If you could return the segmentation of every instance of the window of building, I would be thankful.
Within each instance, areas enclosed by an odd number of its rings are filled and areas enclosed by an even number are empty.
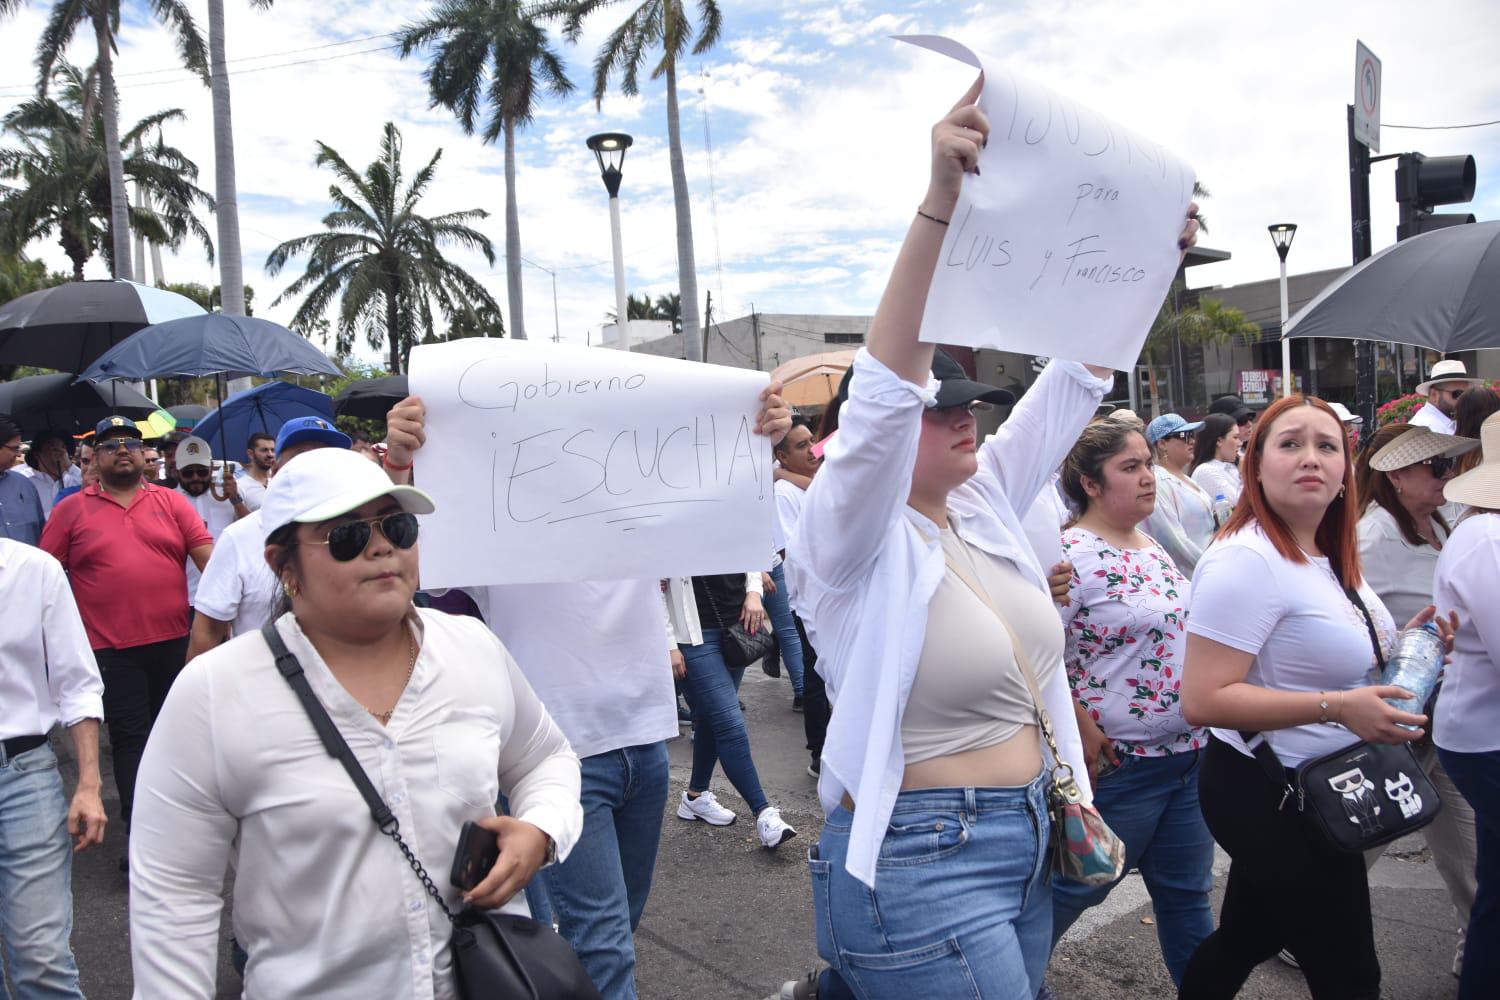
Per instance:
[[[822,336],[826,344],[860,344],[864,343],[864,335],[857,333],[826,333]]]

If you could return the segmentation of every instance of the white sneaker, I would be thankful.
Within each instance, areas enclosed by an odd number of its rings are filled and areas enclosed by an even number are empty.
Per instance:
[[[701,820],[715,826],[726,826],[735,822],[737,814],[719,804],[711,792],[706,791],[691,799],[684,791],[677,810],[677,815],[684,820]]]
[[[756,822],[758,836],[763,847],[773,849],[796,835],[795,829],[781,819],[780,811],[775,807],[767,807],[758,816]]]

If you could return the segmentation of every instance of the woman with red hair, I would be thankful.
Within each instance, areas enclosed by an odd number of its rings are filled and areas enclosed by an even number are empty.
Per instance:
[[[1213,727],[1200,781],[1202,811],[1212,835],[1232,858],[1219,929],[1200,944],[1182,977],[1181,998],[1233,997],[1256,965],[1285,948],[1298,960],[1314,998],[1379,998],[1380,980],[1363,857],[1333,850],[1263,771],[1250,750],[1264,739],[1288,770],[1361,739],[1392,744],[1420,739],[1428,718],[1394,709],[1382,699],[1411,697],[1396,687],[1379,685],[1372,632],[1388,656],[1396,635],[1395,624],[1378,596],[1361,577],[1356,526],[1359,517],[1352,456],[1339,418],[1323,400],[1293,395],[1270,406],[1256,423],[1244,457],[1243,492],[1233,513],[1195,569],[1181,700],[1187,723]],[[1435,610],[1428,606],[1411,624],[1432,620]]]

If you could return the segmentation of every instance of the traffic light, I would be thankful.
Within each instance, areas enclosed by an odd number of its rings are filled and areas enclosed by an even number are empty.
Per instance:
[[[1475,215],[1456,213],[1434,214],[1433,207],[1440,205],[1468,203],[1473,198],[1476,182],[1476,165],[1472,155],[1429,157],[1419,153],[1404,153],[1399,156],[1395,178],[1396,194],[1400,212],[1397,236],[1398,241],[1432,230],[1476,222]]]

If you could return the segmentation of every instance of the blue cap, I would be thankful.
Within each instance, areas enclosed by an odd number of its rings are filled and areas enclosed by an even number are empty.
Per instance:
[[[99,440],[108,435],[118,436],[122,435],[140,439],[144,436],[133,420],[123,416],[114,415],[97,422],[95,430],[95,439]]]
[[[326,419],[316,416],[305,416],[291,419],[284,424],[278,433],[275,444],[275,453],[278,458],[282,455],[284,449],[292,445],[308,441],[318,441],[330,446],[346,449],[352,448],[352,440]]]
[[[1147,425],[1146,436],[1149,444],[1153,446],[1164,438],[1177,433],[1196,431],[1203,426],[1203,422],[1188,423],[1181,415],[1174,413],[1168,413],[1154,419]]]

